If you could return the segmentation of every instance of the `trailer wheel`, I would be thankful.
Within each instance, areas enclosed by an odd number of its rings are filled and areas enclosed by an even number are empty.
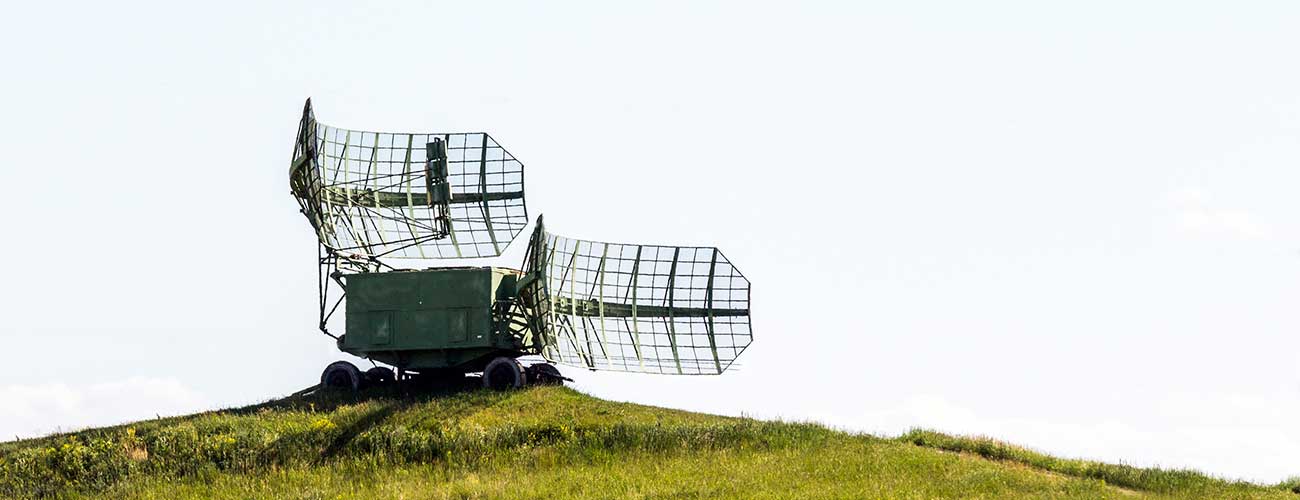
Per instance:
[[[321,386],[326,388],[345,389],[355,391],[360,389],[362,381],[362,375],[358,368],[350,362],[344,361],[337,361],[327,366],[321,376]]]
[[[376,366],[366,370],[364,374],[365,383],[369,386],[379,386],[386,385],[394,381],[395,377],[393,372],[390,368]]]
[[[484,369],[482,378],[484,387],[496,390],[517,389],[523,387],[526,383],[526,375],[521,365],[515,359],[504,357],[496,357]]]

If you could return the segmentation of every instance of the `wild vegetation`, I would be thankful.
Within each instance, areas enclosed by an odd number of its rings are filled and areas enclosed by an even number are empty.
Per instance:
[[[1055,458],[988,439],[963,438],[919,430],[891,439],[833,431],[817,425],[723,417],[600,400],[559,386],[500,393],[476,390],[414,395],[379,391],[359,395],[328,393],[283,399],[253,406],[0,444],[0,497],[7,498],[736,498],[1189,498],[1259,498],[1300,499],[1295,482],[1272,486],[1224,481],[1190,471],[1150,469]]]

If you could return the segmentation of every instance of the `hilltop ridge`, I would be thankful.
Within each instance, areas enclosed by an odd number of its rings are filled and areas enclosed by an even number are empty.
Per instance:
[[[411,395],[381,390],[358,394],[328,393],[294,396],[248,407],[161,419],[0,444],[0,498],[15,498],[607,498],[1258,498],[1299,499],[1290,485],[1267,486],[1218,480],[1195,472],[1152,469],[1059,459],[991,440],[954,437],[919,429],[895,439],[844,433],[813,424],[756,421],[601,400],[564,387],[540,387],[510,392],[467,390]]]

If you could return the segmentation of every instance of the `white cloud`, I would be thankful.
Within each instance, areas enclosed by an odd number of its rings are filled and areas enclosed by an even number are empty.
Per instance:
[[[0,385],[0,441],[18,437],[24,438],[83,428],[110,425],[144,419],[189,413],[207,408],[209,403],[203,396],[174,379],[144,378],[137,377],[119,381],[75,386],[64,383],[49,383],[30,385]]]
[[[1245,210],[1221,207],[1213,202],[1207,192],[1201,189],[1188,187],[1176,190],[1167,195],[1167,200],[1174,212],[1176,228],[1184,232],[1194,234],[1229,237],[1254,240],[1271,238],[1275,232],[1273,226],[1259,219],[1256,215]]]

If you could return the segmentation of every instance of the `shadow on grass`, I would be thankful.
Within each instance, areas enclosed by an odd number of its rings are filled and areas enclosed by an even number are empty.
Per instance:
[[[400,383],[391,383],[378,387],[370,387],[357,391],[327,388],[319,388],[301,395],[293,395],[243,407],[221,410],[224,413],[235,415],[248,415],[266,411],[295,411],[308,410],[332,412],[341,406],[378,401],[397,401],[403,403],[403,407],[420,402],[459,395],[484,390],[478,377],[465,377],[460,379],[447,379],[436,381],[412,381]]]

